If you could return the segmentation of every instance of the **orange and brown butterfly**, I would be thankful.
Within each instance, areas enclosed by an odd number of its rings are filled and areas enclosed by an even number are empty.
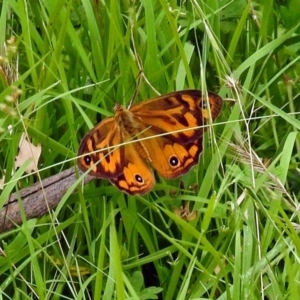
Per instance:
[[[175,178],[189,171],[199,160],[199,156],[202,151],[202,138],[208,124],[219,115],[222,105],[222,99],[217,94],[210,92],[204,94],[198,90],[184,90],[167,94],[142,102],[127,109],[117,103],[114,108],[115,116],[106,118],[87,133],[81,142],[78,153],[78,166],[81,171],[86,172],[95,177],[108,179],[121,190],[131,195],[139,194],[141,195],[151,191],[155,183],[155,179],[152,168],[165,178]]]

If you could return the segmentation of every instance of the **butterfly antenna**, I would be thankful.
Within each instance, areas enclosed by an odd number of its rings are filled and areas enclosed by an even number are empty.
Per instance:
[[[138,81],[136,89],[132,98],[129,104],[129,108],[131,107],[134,102],[136,98],[138,93],[139,93],[143,78],[145,81],[157,95],[161,95],[153,86],[147,78],[144,72],[143,64],[141,59],[136,50],[136,48],[133,33],[133,25],[131,25],[131,40],[132,42],[134,55],[137,62],[137,64],[139,68]]]

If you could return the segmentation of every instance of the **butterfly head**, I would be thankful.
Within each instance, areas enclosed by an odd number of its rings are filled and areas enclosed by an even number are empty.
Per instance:
[[[115,103],[113,110],[115,114],[116,114],[125,110],[124,106],[118,103]]]

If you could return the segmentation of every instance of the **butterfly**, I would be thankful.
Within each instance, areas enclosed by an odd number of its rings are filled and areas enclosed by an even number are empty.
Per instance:
[[[152,190],[155,183],[153,168],[163,177],[168,179],[177,177],[187,172],[198,163],[202,147],[203,135],[209,123],[217,118],[222,108],[222,98],[213,92],[203,93],[198,90],[182,90],[163,95],[137,104],[128,109],[119,104],[115,104],[114,111],[115,115],[107,118],[99,123],[85,135],[80,144],[77,163],[80,170],[84,172],[89,171],[89,174],[95,177],[107,179],[120,190],[132,195],[138,194],[142,195]]]

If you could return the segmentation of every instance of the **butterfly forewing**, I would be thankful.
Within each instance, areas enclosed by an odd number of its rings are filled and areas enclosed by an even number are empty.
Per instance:
[[[203,126],[208,124],[210,120],[214,120],[218,115],[221,109],[222,103],[222,99],[216,94],[209,92],[207,96],[202,95],[201,91],[195,90],[187,90],[185,91],[175,92],[143,102],[131,108],[130,111],[144,124],[144,128],[151,127],[153,132],[157,135],[165,133],[170,133],[170,139],[184,144],[197,139],[202,136],[207,127]],[[186,130],[189,128],[193,128],[194,129]]]
[[[78,153],[78,165],[80,170],[84,172],[88,170],[90,175],[101,178],[115,178],[123,173],[124,165],[124,147],[118,146],[123,143],[123,137],[119,127],[114,117],[111,117],[104,120],[86,134],[81,142]]]
[[[218,116],[222,108],[222,105],[223,101],[221,97],[214,93],[210,92],[208,92],[207,95],[209,97],[203,97],[200,103],[201,111],[203,119],[207,120],[206,121],[210,120],[210,115],[213,122]]]

